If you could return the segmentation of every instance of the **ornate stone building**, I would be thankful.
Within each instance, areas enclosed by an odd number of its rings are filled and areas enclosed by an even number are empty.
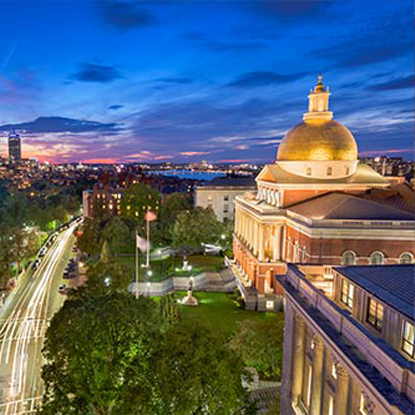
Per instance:
[[[393,264],[413,262],[415,254],[414,216],[412,200],[415,196],[410,184],[399,184],[405,189],[395,190],[397,185],[377,173],[370,167],[359,162],[356,142],[350,131],[334,119],[328,105],[330,93],[319,75],[317,86],[309,93],[309,108],[303,117],[303,121],[288,132],[279,147],[276,163],[265,166],[256,179],[258,191],[235,197],[234,255],[238,268],[236,273],[256,290],[259,296],[270,298],[283,292],[273,278],[276,273],[284,274],[287,263],[309,263],[330,265],[351,264]]]
[[[289,264],[286,275],[276,277],[285,288],[285,323],[283,369],[281,393],[281,415],[301,414],[308,415],[409,415],[415,414],[415,286],[413,265],[353,266],[329,268],[316,265],[299,265]]]

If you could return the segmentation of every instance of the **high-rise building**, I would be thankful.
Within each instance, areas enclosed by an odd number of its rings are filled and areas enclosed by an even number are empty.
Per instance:
[[[20,162],[21,160],[21,140],[20,135],[13,131],[14,132],[10,132],[8,139],[9,156],[9,160],[12,162]]]

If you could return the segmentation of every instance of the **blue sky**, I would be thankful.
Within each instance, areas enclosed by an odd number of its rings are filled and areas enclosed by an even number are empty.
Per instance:
[[[272,162],[275,156],[278,144],[288,130],[300,121],[307,107],[307,94],[321,71],[331,90],[331,107],[337,120],[346,124],[356,137],[361,155],[384,154],[413,158],[414,61],[413,4],[408,0],[381,2],[373,0],[322,1],[280,0],[201,1],[197,0],[167,1],[63,0],[11,1],[0,1],[1,24],[0,28],[0,154],[6,155],[6,133],[14,127],[22,132],[24,155],[58,162],[88,160],[113,162],[140,161],[237,161]]]

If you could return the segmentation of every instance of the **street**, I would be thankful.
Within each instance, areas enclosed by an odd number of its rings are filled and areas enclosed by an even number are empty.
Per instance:
[[[62,278],[64,268],[72,255],[72,248],[75,238],[72,234],[77,224],[73,224],[67,229],[60,233],[43,258],[37,270],[33,271],[28,270],[19,278],[18,285],[9,296],[0,312],[0,415],[11,415],[35,413],[35,406],[40,404],[43,387],[41,377],[43,339],[50,320],[63,304],[64,296],[58,293],[58,286],[65,281]]]

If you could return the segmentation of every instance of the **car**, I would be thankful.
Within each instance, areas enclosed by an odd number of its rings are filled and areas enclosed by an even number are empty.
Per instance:
[[[33,263],[31,267],[32,270],[36,270],[38,268],[40,261],[39,259],[36,259]]]
[[[60,284],[58,288],[58,292],[61,294],[66,294],[67,290],[66,284]]]
[[[39,257],[43,257],[46,253],[47,249],[48,248],[44,247],[40,250],[39,255]]]

